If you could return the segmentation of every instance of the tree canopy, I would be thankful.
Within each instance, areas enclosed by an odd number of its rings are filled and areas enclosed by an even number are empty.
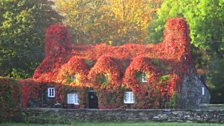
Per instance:
[[[31,76],[35,68],[39,63],[41,61],[44,54],[43,52],[44,34],[44,29],[54,20],[50,16],[45,14],[51,10],[48,3],[44,1],[32,0],[33,1],[21,0],[1,0],[0,3],[0,76],[6,76],[18,78],[23,78]]]
[[[150,40],[153,42],[157,42],[161,41],[162,37],[163,26],[164,26],[166,20],[171,17],[183,17],[187,20],[190,30],[191,43],[195,46],[209,51],[215,52],[218,56],[223,57],[224,51],[224,31],[223,33],[224,27],[224,1],[222,0],[190,0],[192,1],[186,0],[165,0],[162,5],[157,14],[152,24],[149,28],[149,32]]]
[[[150,4],[154,2],[156,4],[154,1],[148,0],[89,0],[57,0],[55,6],[56,10],[64,17],[64,23],[72,29],[75,38],[74,39],[76,43],[89,43],[108,42],[116,45],[125,43],[130,42],[142,42],[147,35],[147,29],[149,24],[151,20],[152,9],[156,9],[156,6],[150,7]]]
[[[213,98],[218,97],[223,97],[224,94],[222,92],[224,85],[223,74],[222,70],[223,72],[224,46],[224,0],[190,0],[192,1],[186,0],[165,0],[162,4],[154,18],[149,28],[149,36],[148,41],[153,42],[158,42],[163,40],[163,36],[162,36],[165,22],[168,18],[173,17],[184,17],[188,23],[190,30],[190,36],[192,45],[192,49],[193,58],[197,68],[201,68],[205,70],[207,75],[207,83],[212,91],[213,93]]]

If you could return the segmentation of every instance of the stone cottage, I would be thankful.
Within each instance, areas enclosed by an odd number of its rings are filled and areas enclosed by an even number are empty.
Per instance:
[[[189,31],[185,20],[181,18],[172,18],[167,21],[164,32],[164,41],[158,44],[149,44],[145,45],[139,44],[128,44],[117,46],[113,46],[104,44],[88,45],[72,45],[71,36],[66,28],[60,24],[56,24],[49,27],[46,33],[45,48],[45,57],[41,64],[37,67],[32,79],[23,80],[23,106],[59,107],[82,108],[97,108],[101,109],[134,108],[139,109],[162,108],[196,108],[203,103],[209,103],[210,99],[210,95],[205,85],[199,78],[191,61],[190,50],[190,44]]]

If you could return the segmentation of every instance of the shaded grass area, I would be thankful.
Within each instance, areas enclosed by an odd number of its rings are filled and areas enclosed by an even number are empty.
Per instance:
[[[173,123],[175,122],[170,123],[166,123],[150,122],[74,122],[71,124],[37,124],[21,123],[4,123],[0,124],[0,126],[223,126],[224,124],[217,124],[201,123]]]

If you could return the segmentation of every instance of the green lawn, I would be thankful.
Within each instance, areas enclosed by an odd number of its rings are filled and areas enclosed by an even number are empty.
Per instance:
[[[147,122],[140,122],[136,123],[128,122],[75,122],[71,124],[34,124],[18,123],[6,123],[0,124],[0,126],[223,126],[224,124],[210,124],[206,123],[208,124],[202,123],[163,123]]]

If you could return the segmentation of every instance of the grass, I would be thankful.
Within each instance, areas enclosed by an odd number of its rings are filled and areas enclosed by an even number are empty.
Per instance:
[[[130,122],[74,122],[71,124],[37,124],[21,123],[4,123],[0,124],[0,126],[223,126],[223,124],[217,124],[201,123],[165,123],[149,122],[132,122],[134,123]]]

